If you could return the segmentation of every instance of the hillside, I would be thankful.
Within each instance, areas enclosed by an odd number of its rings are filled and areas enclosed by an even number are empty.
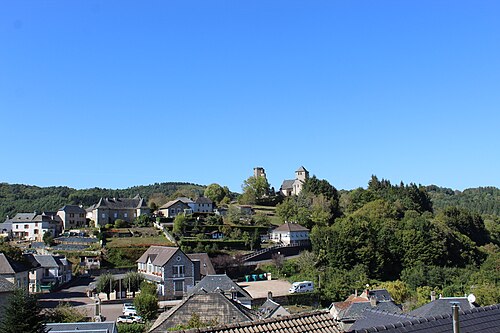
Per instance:
[[[486,187],[472,188],[462,191],[458,191],[447,188],[443,188],[433,185],[425,187],[433,203],[433,207],[436,212],[450,206],[454,206],[466,209],[481,214],[487,214],[500,216],[500,189],[493,187]]]
[[[98,202],[99,198],[104,197],[132,197],[138,194],[148,200],[154,197],[157,202],[165,202],[169,199],[181,195],[195,197],[203,193],[205,186],[190,183],[168,182],[148,185],[136,186],[124,189],[113,189],[95,188],[78,190],[73,188],[60,186],[56,187],[43,187],[15,184],[0,183],[0,220],[2,221],[7,215],[12,216],[19,212],[46,211],[54,211],[60,208],[66,204],[81,204],[86,207]]]

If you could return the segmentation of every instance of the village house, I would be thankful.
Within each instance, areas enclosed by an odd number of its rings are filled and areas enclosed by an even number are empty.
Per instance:
[[[249,293],[244,289],[234,282],[225,274],[215,274],[213,275],[208,275],[205,277],[189,291],[189,294],[199,293],[203,291],[211,293],[212,292],[218,292],[224,295],[228,298],[248,308],[251,308],[253,299]]]
[[[10,296],[13,294],[16,288],[14,284],[6,279],[4,277],[0,276],[0,318],[2,318],[4,309],[4,307],[8,304]]]
[[[345,301],[332,303],[329,309],[331,314],[335,319],[340,327],[347,331],[358,320],[364,318],[364,312],[368,310],[375,310],[395,314],[402,314],[401,308],[393,300],[391,296],[386,289],[373,289],[375,290],[365,289],[362,294],[358,296],[357,293],[349,296]]]
[[[184,325],[196,314],[199,316],[200,321],[207,323],[222,324],[229,324],[252,321],[259,318],[259,314],[243,306],[237,302],[226,297],[221,292],[208,292],[202,289],[195,293],[191,294],[178,305],[168,311],[161,314],[152,326],[149,333],[163,333],[175,326]]]
[[[48,292],[55,286],[68,282],[72,279],[72,264],[64,256],[50,255],[27,254],[23,256],[29,261],[34,268],[29,273],[30,284],[29,282],[29,291],[33,293],[40,292]]]
[[[270,241],[274,243],[289,246],[306,246],[310,244],[309,233],[309,229],[306,228],[297,223],[291,223],[287,222],[271,231]]]
[[[303,185],[309,177],[309,172],[302,166],[295,171],[295,179],[289,180],[284,180],[281,186],[280,191],[281,194],[286,197],[287,196],[298,195],[302,191]]]
[[[278,303],[273,300],[271,291],[269,291],[268,296],[265,302],[260,306],[258,310],[262,318],[273,318],[290,315],[290,313],[282,306]]]
[[[63,226],[63,230],[66,230],[82,228],[87,226],[86,212],[82,206],[74,205],[66,205],[57,211],[57,215],[61,218]]]
[[[8,257],[4,253],[0,253],[0,277],[4,278],[10,282],[13,283],[16,288],[20,288],[28,291],[29,283],[29,273],[32,267],[23,263],[17,261]]]
[[[101,198],[97,204],[95,204],[87,209],[87,217],[95,222],[96,226],[100,225],[113,224],[118,218],[128,223],[132,222],[136,218],[145,214],[149,214],[150,210],[144,199],[138,195],[133,198]]]
[[[178,297],[182,297],[189,289],[193,287],[200,278],[194,274],[201,269],[195,269],[195,262],[199,265],[200,261],[194,262],[181,250],[177,247],[156,246],[152,246],[137,260],[138,272],[142,274],[145,279],[156,284],[159,295],[173,298]]]
[[[6,230],[7,233],[11,234],[14,238],[18,239],[42,242],[44,233],[49,232],[53,236],[58,236],[62,230],[62,219],[54,212],[43,212],[39,214],[36,211],[32,213],[18,213],[11,219],[7,218],[3,225],[11,228],[11,230]]]
[[[199,197],[194,200],[184,197],[180,197],[166,203],[159,208],[158,211],[160,214],[166,217],[174,217],[180,214],[207,213],[212,213],[214,209],[213,201],[208,198],[204,197]]]

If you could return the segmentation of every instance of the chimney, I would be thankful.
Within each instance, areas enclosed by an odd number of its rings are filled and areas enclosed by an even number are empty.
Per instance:
[[[431,296],[431,301],[435,301],[436,299],[436,293],[435,291],[431,291],[430,298]]]
[[[356,298],[358,295],[358,291],[359,290],[355,289],[355,294],[354,294]]]
[[[371,307],[376,307],[377,303],[376,297],[375,296],[371,296],[370,299],[370,303]]]
[[[272,300],[273,294],[272,296],[272,291],[268,291],[267,299],[270,300]]]
[[[452,304],[453,322],[453,333],[460,333],[459,313],[459,308],[458,303],[453,302]]]

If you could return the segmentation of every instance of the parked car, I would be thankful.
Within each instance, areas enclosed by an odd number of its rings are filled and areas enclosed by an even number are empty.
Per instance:
[[[142,317],[135,315],[122,315],[124,316],[119,316],[116,321],[118,323],[141,323],[142,321]]]
[[[127,308],[135,308],[134,304],[132,303],[124,303],[123,306],[123,311]]]
[[[128,307],[123,309],[123,314],[124,316],[128,316],[137,315],[137,311],[135,307]]]
[[[312,292],[314,288],[313,283],[312,281],[303,281],[301,282],[294,282],[289,290],[290,293],[311,292]]]

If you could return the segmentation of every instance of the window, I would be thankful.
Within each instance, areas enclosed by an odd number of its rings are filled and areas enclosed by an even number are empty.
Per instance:
[[[34,234],[39,234],[39,230],[38,229],[34,229]]]
[[[126,219],[128,217],[128,213],[124,213],[123,215]]]
[[[117,218],[118,217],[118,213],[115,212],[114,214],[114,218]]]
[[[103,212],[101,216],[103,217],[101,218],[103,218],[107,217],[106,216],[105,212],[104,214]]]
[[[24,229],[29,229],[29,225],[25,224],[27,225],[24,225]]]
[[[174,291],[176,292],[180,292],[184,291],[184,281],[182,280],[178,281],[174,281]]]
[[[70,217],[74,217],[74,213],[70,213],[69,216]]]
[[[171,268],[173,268],[173,277],[184,277],[185,272],[184,267],[183,265],[175,265]]]

